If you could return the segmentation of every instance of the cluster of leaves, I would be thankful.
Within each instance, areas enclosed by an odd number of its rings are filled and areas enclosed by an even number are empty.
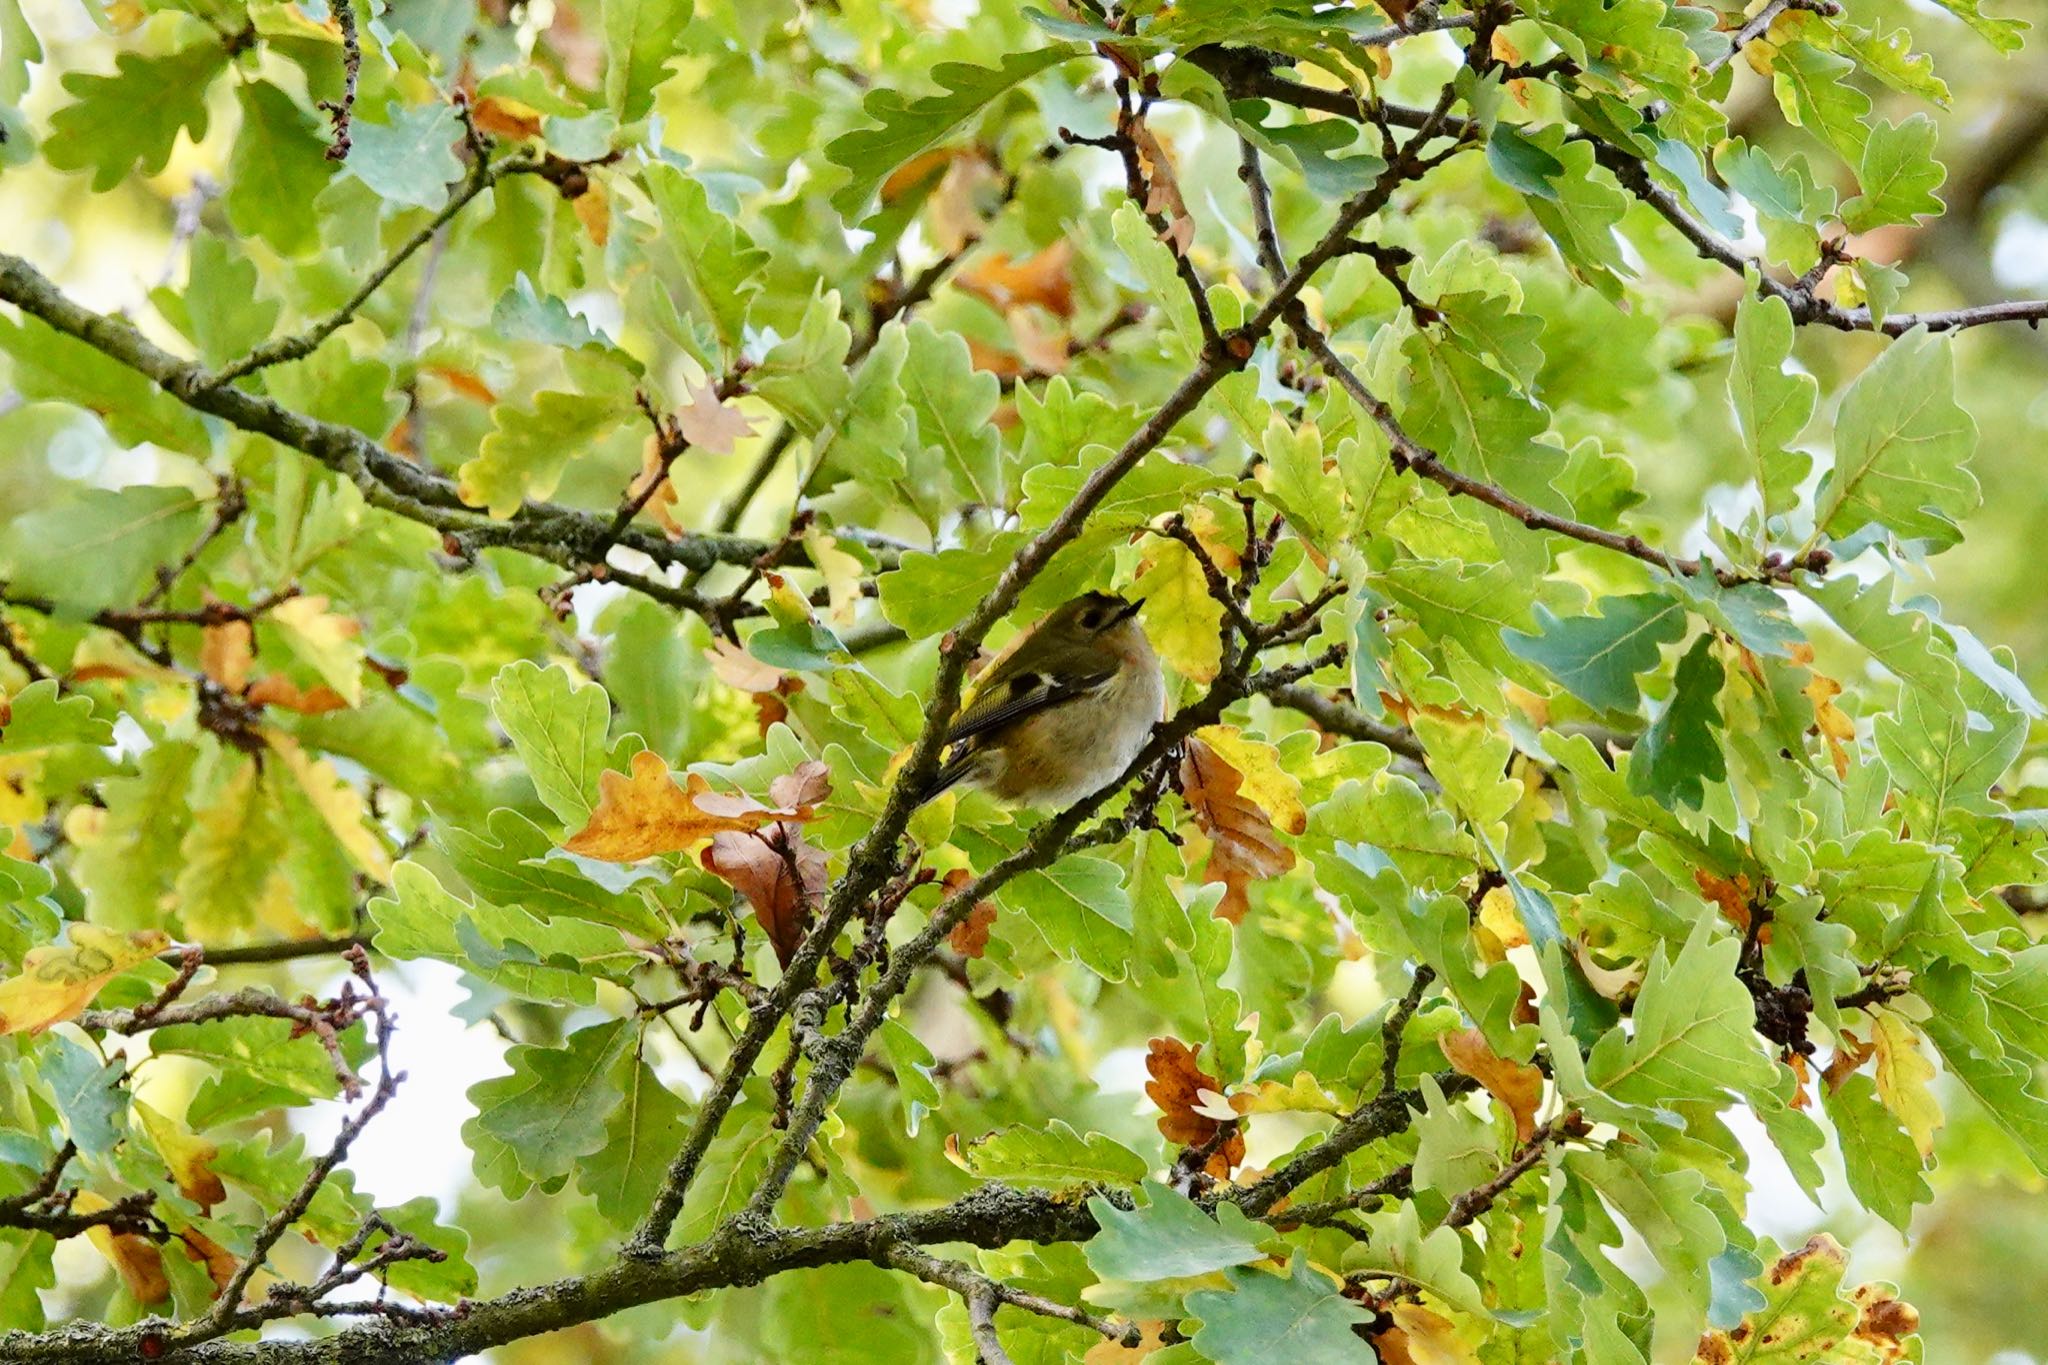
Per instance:
[[[10,383],[0,580],[0,1329],[9,1359],[134,1359],[298,1319],[346,1319],[360,1359],[446,1357],[702,1289],[633,1324],[656,1343],[679,1317],[742,1356],[1206,1361],[1892,1361],[1917,1357],[1914,1313],[1822,1237],[1785,1256],[1750,1225],[1746,1113],[1809,1195],[1837,1160],[1856,1203],[1903,1230],[1926,1200],[1945,1101],[1979,1107],[2023,1159],[2048,1172],[2048,955],[2003,893],[2048,880],[2048,833],[2016,775],[2040,709],[2010,657],[1900,586],[1955,543],[1981,498],[1950,332],[2026,311],[1904,312],[1905,273],[1845,243],[1941,211],[1933,105],[1949,94],[1907,32],[1820,0],[1770,0],[1753,14],[1643,0],[1369,8],[1293,0],[981,7],[950,27],[903,8],[628,0],[515,7],[116,4],[107,36],[53,52],[0,0],[0,161],[137,205],[178,166],[189,184],[170,275],[131,322],[78,307],[25,262],[0,256]],[[1086,589],[1127,593],[1168,671],[1170,715],[1123,785],[1062,812],[1013,812],[971,792],[912,809],[976,651]],[[404,1059],[370,961],[451,963],[510,1046],[460,1129],[478,1186],[457,1229],[426,1198],[379,1210],[340,1164]],[[1635,460],[1678,448],[1729,473],[1682,555],[1643,521]],[[1732,135],[1723,105],[1738,63],[1766,79],[1800,150]],[[56,1241],[86,1234],[119,1274],[107,1287],[56,1285]],[[498,1226],[493,1292],[569,1275],[523,1297],[481,1298],[467,1244]],[[1858,364],[1827,386],[1794,353],[1805,325]],[[324,1152],[293,1132],[296,1110],[354,1105]],[[1710,273],[1741,286],[1724,328],[1684,292]],[[1940,0],[2000,51],[2024,26]],[[1145,1058],[1143,1110],[1096,1077]],[[564,1236],[513,1237],[543,1204]]]

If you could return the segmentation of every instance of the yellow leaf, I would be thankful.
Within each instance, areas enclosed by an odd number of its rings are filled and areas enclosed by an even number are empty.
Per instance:
[[[361,630],[357,620],[328,612],[329,598],[319,595],[294,597],[271,609],[267,619],[280,630],[291,649],[345,700],[350,707],[360,706],[362,697],[361,667],[364,653],[356,638]]]
[[[1482,898],[1479,909],[1479,923],[1497,942],[1502,953],[1513,948],[1527,945],[1530,941],[1509,889],[1504,886],[1492,886]],[[1500,960],[1490,954],[1491,960]]]
[[[813,566],[822,574],[827,595],[827,616],[834,624],[851,625],[861,596],[861,581],[864,571],[860,559],[838,547],[837,537],[811,527],[802,538]],[[769,690],[775,685],[772,680],[767,687],[749,690]]]
[[[1140,621],[1157,652],[1182,676],[1197,682],[1211,682],[1220,672],[1222,605],[1211,596],[1202,567],[1190,551],[1178,541],[1155,539],[1150,545],[1133,588],[1133,595],[1142,601]]]
[[[0,1035],[18,1032],[34,1034],[80,1014],[111,979],[150,959],[170,945],[170,938],[159,929],[126,933],[86,923],[72,923],[67,946],[50,945],[33,949],[24,957],[20,974],[0,983]]]
[[[1839,778],[1846,779],[1849,765],[1846,743],[1853,740],[1855,732],[1854,721],[1834,703],[1833,698],[1842,692],[1842,685],[1837,681],[1815,672],[1804,690],[1814,708],[1817,728],[1829,746],[1834,767]]]
[[[115,1232],[103,1225],[87,1229],[88,1239],[119,1273],[131,1297],[140,1305],[157,1304],[169,1296],[169,1285],[157,1247],[144,1237],[133,1233]],[[112,1206],[110,1201],[91,1191],[81,1191],[72,1198],[71,1211],[84,1214],[101,1212]]]
[[[1297,1071],[1290,1082],[1267,1081],[1229,1096],[1229,1104],[1234,1114],[1246,1116],[1259,1113],[1294,1112],[1340,1113],[1344,1107],[1325,1091],[1309,1071]]]
[[[1875,1053],[1875,1084],[1881,1102],[1907,1127],[1923,1160],[1932,1154],[1934,1133],[1946,1121],[1940,1105],[1929,1087],[1936,1070],[1920,1051],[1918,1034],[1906,1019],[1892,1010],[1876,1011],[1872,1042]]]
[[[193,1133],[183,1125],[140,1100],[133,1100],[130,1109],[140,1120],[152,1144],[165,1161],[180,1192],[207,1212],[226,1195],[224,1184],[210,1166],[218,1155],[217,1145]]]
[[[351,860],[362,871],[380,883],[390,882],[391,860],[385,846],[366,822],[366,805],[359,791],[344,781],[327,760],[310,757],[292,737],[268,727],[262,732],[273,750],[279,754],[317,812]]]
[[[200,670],[231,692],[239,695],[246,689],[253,657],[253,632],[247,620],[232,620],[216,625],[209,625],[203,630],[200,657]]]
[[[1439,1314],[1416,1303],[1400,1302],[1388,1309],[1396,1325],[1405,1335],[1408,1353],[1413,1365],[1480,1365],[1479,1356],[1459,1337],[1456,1324]]]
[[[1282,768],[1277,751],[1272,745],[1248,738],[1233,726],[1215,725],[1197,730],[1198,737],[1242,776],[1237,794],[1254,802],[1267,814],[1276,828],[1296,837],[1305,831],[1308,816],[1300,796],[1300,782]]]
[[[601,183],[593,179],[586,190],[571,202],[572,210],[594,245],[602,247],[608,244],[611,221],[608,195]]]
[[[564,843],[566,851],[607,861],[624,862],[684,850],[720,832],[751,832],[775,821],[808,819],[808,808],[774,810],[748,798],[718,795],[699,774],[687,774],[685,787],[678,787],[661,756],[645,749],[633,756],[631,777],[609,770],[600,775],[600,799],[585,827]]]

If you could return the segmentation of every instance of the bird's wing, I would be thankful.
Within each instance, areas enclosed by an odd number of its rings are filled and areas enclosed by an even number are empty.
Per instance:
[[[1024,671],[1000,681],[978,694],[967,710],[956,719],[947,735],[947,744],[959,744],[1042,711],[1064,704],[1107,684],[1117,671],[1111,667],[1081,675],[1070,675],[1054,680],[1036,672]]]

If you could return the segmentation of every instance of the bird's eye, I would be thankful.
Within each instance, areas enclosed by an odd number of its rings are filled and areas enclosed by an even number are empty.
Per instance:
[[[1096,607],[1090,607],[1079,616],[1079,624],[1084,630],[1093,631],[1101,629],[1104,623],[1104,613],[1102,608]]]

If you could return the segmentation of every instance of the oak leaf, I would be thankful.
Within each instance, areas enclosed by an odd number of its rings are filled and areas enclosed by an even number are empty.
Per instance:
[[[1073,254],[1072,243],[1063,237],[1030,256],[1016,260],[1005,253],[991,252],[955,276],[955,286],[982,299],[1001,312],[1034,304],[1061,318],[1070,318],[1074,311],[1073,284],[1070,272]]]
[[[827,861],[825,853],[804,841],[799,825],[779,820],[765,829],[745,833],[729,831],[717,833],[699,857],[704,867],[739,891],[752,906],[757,921],[775,949],[779,962],[786,967],[800,944],[827,885]]]
[[[963,957],[977,959],[983,956],[990,939],[990,932],[997,915],[997,907],[992,900],[980,900],[972,909],[966,918],[955,924],[949,935],[949,946]],[[942,886],[949,897],[974,879],[972,872],[964,867],[948,871],[942,880]]]
[[[158,1248],[146,1238],[134,1233],[116,1231],[102,1225],[87,1229],[88,1239],[119,1274],[130,1295],[137,1304],[148,1305],[163,1301],[169,1294],[169,1285]],[[111,1201],[92,1191],[81,1191],[72,1198],[72,1212],[83,1214],[99,1213],[111,1207]]]
[[[752,420],[718,395],[713,387],[707,384],[697,383],[689,386],[690,400],[677,411],[676,422],[681,435],[694,448],[712,454],[731,454],[737,440],[754,434]]]
[[[218,1147],[141,1100],[132,1100],[130,1109],[141,1121],[151,1143],[164,1160],[179,1191],[206,1212],[226,1197],[225,1184],[210,1164],[219,1156]]]
[[[633,755],[631,777],[607,769],[600,777],[600,798],[586,825],[562,845],[568,852],[612,862],[630,862],[660,854],[682,851],[720,833],[749,833],[775,821],[809,819],[808,809],[773,809],[745,796],[714,793],[702,775],[687,773],[685,786],[678,786],[661,756],[647,749]]]
[[[21,1031],[32,1035],[79,1015],[111,979],[145,962],[169,946],[170,937],[158,929],[124,933],[105,927],[75,921],[69,928],[69,945],[34,948],[23,957],[21,973],[0,983],[0,1036]]]
[[[1144,1092],[1162,1112],[1156,1126],[1168,1140],[1190,1148],[1211,1142],[1228,1123],[1203,1112],[1206,1094],[1219,1094],[1223,1083],[1201,1070],[1194,1051],[1174,1037],[1155,1037],[1149,1041],[1146,1067],[1150,1078]],[[1246,1154],[1243,1133],[1233,1127],[1218,1145],[1204,1168],[1213,1176],[1224,1179]]]
[[[1200,731],[1186,743],[1181,768],[1182,791],[1197,825],[1213,842],[1203,881],[1223,883],[1227,888],[1214,913],[1234,923],[1240,921],[1248,908],[1248,886],[1255,880],[1277,876],[1293,868],[1296,855],[1275,837],[1276,826],[1296,835],[1306,828],[1306,813],[1300,801],[1299,783],[1281,769],[1272,747],[1247,740],[1231,727],[1213,726]]]
[[[203,629],[199,663],[202,671],[232,694],[241,695],[247,687],[254,654],[252,628],[247,620],[231,620],[208,626]]]
[[[1536,1067],[1499,1057],[1490,1048],[1483,1032],[1477,1029],[1466,1029],[1439,1035],[1439,1045],[1453,1069],[1477,1081],[1508,1111],[1514,1122],[1518,1142],[1529,1142],[1536,1129],[1535,1114],[1542,1100],[1544,1075]]]
[[[272,674],[256,681],[245,694],[245,700],[255,705],[277,706],[300,714],[315,715],[348,708],[350,702],[336,690],[324,684],[301,690],[291,679],[282,675]]]

